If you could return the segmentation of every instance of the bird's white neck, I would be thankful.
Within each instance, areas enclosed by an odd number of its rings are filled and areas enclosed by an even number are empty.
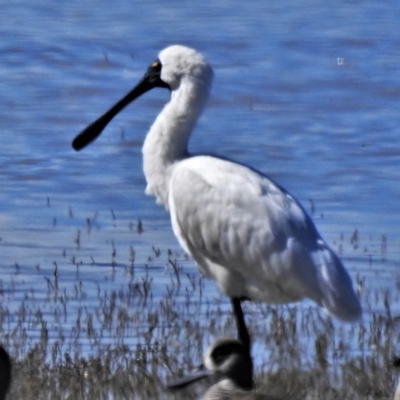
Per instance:
[[[187,79],[181,81],[180,86],[176,90],[172,91],[170,100],[156,119],[147,135],[142,149],[143,157],[143,168],[147,183],[146,194],[153,195],[157,197],[157,202],[163,204],[168,210],[168,188],[172,167],[177,161],[181,160],[187,156],[187,147],[189,138],[192,130],[203,108],[208,97],[209,88],[209,84],[199,80],[191,80]]]

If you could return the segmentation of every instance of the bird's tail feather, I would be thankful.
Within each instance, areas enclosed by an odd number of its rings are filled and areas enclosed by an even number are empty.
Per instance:
[[[327,246],[313,253],[314,262],[319,268],[319,277],[321,292],[319,301],[321,305],[329,314],[342,320],[351,322],[359,319],[362,313],[362,309],[357,295],[353,287],[351,279],[338,256],[331,250]]]

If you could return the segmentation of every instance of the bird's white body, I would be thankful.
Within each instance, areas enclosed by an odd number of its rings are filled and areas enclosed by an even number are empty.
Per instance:
[[[214,278],[222,291],[229,297],[246,297],[271,303],[284,303],[298,300],[307,296],[310,289],[314,294],[318,289],[317,282],[310,282],[310,277],[316,277],[316,271],[310,271],[311,265],[298,262],[312,252],[322,249],[324,245],[318,238],[307,216],[296,201],[267,178],[254,172],[246,167],[227,161],[205,156],[198,156],[179,163],[173,171],[170,182],[169,205],[173,229],[181,245],[197,262],[203,273]]]
[[[161,78],[171,88],[171,98],[157,118],[147,135],[143,148],[143,162],[147,185],[146,193],[154,196],[170,212],[173,230],[181,246],[193,257],[203,274],[214,279],[221,291],[231,298],[245,298],[272,303],[287,303],[306,298],[312,299],[329,313],[344,320],[355,320],[361,315],[361,309],[350,278],[338,257],[323,241],[310,218],[296,200],[266,176],[240,164],[210,156],[189,156],[186,151],[190,134],[208,98],[213,75],[211,67],[199,53],[182,46],[171,46],[161,52],[158,57],[162,65]]]

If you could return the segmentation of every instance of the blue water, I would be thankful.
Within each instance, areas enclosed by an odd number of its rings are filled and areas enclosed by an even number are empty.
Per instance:
[[[397,291],[400,236],[400,67],[400,32],[398,28],[399,2],[345,1],[330,3],[323,1],[217,1],[212,4],[151,0],[144,2],[113,1],[28,2],[23,1],[2,2],[0,14],[0,78],[2,83],[0,107],[0,278],[4,291],[0,294],[3,307],[16,311],[23,303],[42,309],[52,322],[54,305],[49,301],[49,282],[57,265],[60,284],[70,294],[79,282],[84,281],[87,293],[70,302],[75,307],[90,308],[99,286],[104,293],[127,283],[122,267],[110,268],[113,245],[117,250],[116,261],[120,266],[129,264],[129,248],[134,247],[139,265],[143,266],[154,245],[165,253],[169,249],[180,251],[171,230],[168,214],[144,193],[145,183],[141,166],[141,145],[146,132],[168,97],[168,91],[155,90],[139,99],[116,118],[97,141],[79,153],[73,151],[70,144],[74,136],[132,88],[161,49],[177,42],[202,51],[214,66],[215,80],[209,105],[198,124],[190,144],[191,152],[211,152],[236,159],[268,174],[299,199],[309,211],[315,205],[313,217],[323,237],[340,252],[353,277],[359,276],[367,289]],[[150,272],[154,280],[154,291],[161,293],[170,276],[164,266],[156,265]],[[66,318],[64,322],[49,323],[49,336],[56,338],[61,330],[68,339],[73,322]],[[40,336],[40,327],[27,325],[28,343]],[[355,250],[349,240],[356,228],[361,244]],[[71,257],[76,257],[83,263],[78,272],[71,270]],[[393,296],[392,313],[400,313],[397,295]],[[216,288],[212,282],[205,287],[209,296],[215,296]],[[142,234],[135,232],[139,218],[145,227]],[[192,274],[198,273],[188,260],[184,267]],[[3,324],[0,338],[6,339],[10,333]],[[11,315],[9,328],[18,318]],[[375,312],[381,312],[381,304],[375,304]],[[84,342],[81,351],[91,351]],[[387,250],[381,250],[385,239]],[[34,298],[26,294],[32,289]],[[88,218],[92,228],[88,233]]]

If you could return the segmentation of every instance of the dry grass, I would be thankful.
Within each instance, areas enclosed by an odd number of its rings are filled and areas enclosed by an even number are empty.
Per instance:
[[[169,378],[177,376],[199,363],[206,347],[217,336],[235,336],[235,327],[227,299],[217,293],[212,283],[206,283],[194,269],[187,269],[188,260],[181,254],[154,246],[143,260],[138,260],[133,247],[122,249],[111,241],[109,247],[111,253],[104,262],[110,282],[122,275],[124,284],[114,286],[108,282],[103,289],[98,283],[96,289],[82,274],[81,242],[83,234],[80,230],[73,239],[75,252],[69,256],[62,254],[45,278],[46,293],[27,291],[20,300],[18,309],[9,310],[6,299],[16,299],[18,284],[1,282],[0,329],[1,341],[14,358],[13,383],[8,399],[173,399],[190,399],[203,392],[205,383],[180,392],[166,393],[161,385]],[[257,304],[245,304],[245,314],[254,342],[253,352],[255,363],[257,390],[289,398],[308,399],[389,399],[393,394],[397,374],[390,365],[399,337],[399,315],[391,310],[392,299],[398,298],[398,290],[369,289],[365,279],[357,278],[364,309],[364,321],[353,325],[343,325],[332,320],[312,305],[273,307]],[[361,242],[359,232],[354,231],[346,242],[342,236],[334,246],[345,256],[351,250],[358,251],[359,265],[377,268],[387,263],[391,256],[386,237],[367,249]],[[61,269],[76,275],[75,284],[66,290]],[[92,258],[99,258],[94,253],[91,257],[92,265],[85,265],[95,273],[101,265]],[[160,274],[166,279],[162,291],[155,281]],[[126,254],[126,263],[117,262],[117,254]]]

